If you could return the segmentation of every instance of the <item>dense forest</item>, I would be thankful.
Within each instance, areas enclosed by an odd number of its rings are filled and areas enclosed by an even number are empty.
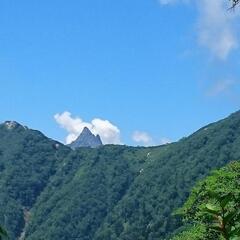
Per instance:
[[[232,161],[240,159],[240,111],[225,119],[202,128],[189,137],[182,139],[178,142],[156,147],[134,147],[111,145],[102,146],[96,149],[86,148],[72,149],[46,137],[42,133],[27,128],[15,122],[6,122],[0,125],[0,184],[1,188],[0,197],[0,225],[4,226],[9,233],[10,239],[43,240],[66,240],[70,239],[93,240],[133,240],[156,240],[172,238],[177,233],[187,228],[186,224],[176,212],[188,198],[191,190],[198,181],[205,178],[212,170],[221,168]],[[205,230],[200,223],[192,230],[198,233]]]

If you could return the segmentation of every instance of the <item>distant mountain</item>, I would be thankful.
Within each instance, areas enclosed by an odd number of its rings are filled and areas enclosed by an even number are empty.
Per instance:
[[[103,145],[101,139],[99,135],[96,135],[96,136],[86,127],[85,127],[82,132],[76,140],[72,142],[69,146],[74,149],[81,147],[88,147],[95,148]]]
[[[199,179],[205,178],[212,170],[225,166],[230,161],[240,159],[240,111],[225,119],[204,127],[188,137],[184,138],[178,142],[162,146],[150,147],[135,147],[108,145],[97,148],[78,148],[74,151],[70,148],[46,137],[38,131],[29,129],[15,122],[8,121],[0,125],[0,224],[8,230],[11,240],[20,239],[20,234],[26,240],[67,240],[71,239],[88,240],[157,240],[168,239],[169,235],[178,229],[181,224],[178,218],[172,214],[180,207],[187,198],[191,189]]]

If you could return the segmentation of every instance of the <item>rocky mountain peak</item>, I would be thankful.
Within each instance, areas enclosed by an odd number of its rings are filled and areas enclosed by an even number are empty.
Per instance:
[[[75,149],[81,147],[88,147],[95,148],[100,146],[103,145],[101,139],[99,135],[96,135],[96,136],[86,127],[84,127],[83,131],[81,133],[78,138],[69,145],[71,147]]]

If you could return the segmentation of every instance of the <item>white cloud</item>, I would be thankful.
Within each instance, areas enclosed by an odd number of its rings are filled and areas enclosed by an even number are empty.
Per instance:
[[[171,140],[165,137],[160,139],[161,140],[156,140],[151,137],[147,132],[137,131],[135,131],[132,135],[132,140],[138,144],[145,146],[163,145],[166,144],[171,143]]]
[[[227,92],[229,92],[235,83],[235,81],[228,79],[224,80],[222,80],[215,82],[213,86],[211,88],[207,93],[208,96],[215,96],[226,93]]]
[[[206,48],[216,57],[222,60],[226,59],[230,53],[233,49],[237,48],[238,44],[235,28],[236,30],[237,26],[234,26],[236,18],[240,15],[232,11],[227,11],[228,7],[229,9],[228,1],[224,0],[201,0],[195,1],[191,0],[187,1],[181,0],[159,0],[162,5],[172,4],[177,2],[182,3],[191,2],[197,6],[199,14],[197,22],[198,37],[198,41],[200,45]]]
[[[161,138],[160,141],[160,145],[163,145],[168,144],[172,142],[169,138]]]
[[[151,144],[153,139],[152,138],[148,133],[139,131],[135,131],[132,136],[133,141],[137,143],[144,144],[142,145],[146,146]]]
[[[57,123],[68,132],[68,134],[66,138],[66,143],[68,144],[75,140],[79,135],[82,131],[84,127],[88,127],[93,134],[99,134],[104,144],[121,144],[120,137],[120,131],[117,126],[113,125],[110,121],[97,118],[94,119],[90,122],[86,122],[81,119],[82,118],[76,117],[72,117],[71,113],[66,111],[60,114],[59,113],[54,115],[54,117]]]
[[[237,40],[234,29],[233,25],[235,19],[237,15],[232,12],[227,11],[228,6],[227,5],[227,1],[223,0],[202,0],[198,3],[200,15],[198,22],[198,26],[199,32],[198,31],[199,39],[199,43],[203,46],[207,48],[216,56],[221,59],[226,59],[231,51],[237,47]]]

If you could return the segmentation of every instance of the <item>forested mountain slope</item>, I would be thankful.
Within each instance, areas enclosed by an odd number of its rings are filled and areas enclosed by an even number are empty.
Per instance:
[[[39,195],[48,183],[50,176],[56,172],[57,166],[61,163],[64,156],[68,155],[69,149],[55,141],[46,138],[43,134],[38,131],[29,130],[28,128],[24,127],[17,123],[8,121],[0,125],[0,208],[0,221],[7,229],[12,240],[13,239],[17,239],[25,224],[24,219],[24,209],[30,209],[33,205]]]
[[[164,239],[178,228],[180,222],[172,216],[172,212],[182,205],[197,180],[206,176],[211,170],[223,166],[230,161],[240,159],[240,111],[225,119],[203,128],[190,136],[175,143],[159,147],[145,148],[106,145],[97,149],[81,148],[75,151],[45,137],[41,133],[24,128],[20,125],[10,128],[5,124],[0,125],[0,165],[1,173],[0,177],[1,197],[0,222],[7,227],[13,239],[17,239],[24,227],[23,207],[30,210],[29,223],[26,230],[26,240],[61,240],[65,239],[100,240]]]
[[[94,239],[94,235],[106,217],[126,194],[131,185],[139,173],[141,164],[145,161],[146,149],[137,149],[120,146],[106,146],[99,149],[80,149],[70,154],[63,165],[52,179],[48,186],[42,194],[33,210],[33,220],[30,225],[27,234],[27,239],[83,239]]]
[[[177,219],[171,216],[174,210],[180,206],[187,197],[190,190],[198,179],[202,178],[208,174],[210,170],[223,166],[231,160],[236,160],[240,159],[240,112],[232,115],[228,118],[215,124],[212,124],[203,128],[191,136],[173,144],[167,146],[160,151],[157,149],[153,149],[146,163],[143,168],[143,172],[137,177],[124,197],[107,217],[104,222],[98,230],[95,237],[97,239],[164,239],[169,233],[173,233],[178,225]]]

